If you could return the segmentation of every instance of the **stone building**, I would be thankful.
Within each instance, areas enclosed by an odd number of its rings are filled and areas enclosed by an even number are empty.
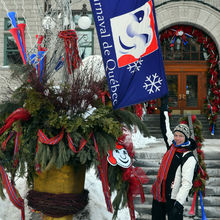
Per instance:
[[[220,102],[220,96],[218,88],[219,84],[219,66],[218,57],[220,49],[220,1],[214,0],[154,0],[159,33],[161,34],[161,48],[163,52],[164,62],[167,78],[170,95],[170,102],[174,113],[186,113],[189,111],[196,114],[201,114],[203,110],[204,97],[214,97],[214,102],[210,105],[219,108]],[[0,82],[1,88],[0,99],[2,100],[7,93],[9,87],[14,88],[16,83],[9,79],[9,67],[8,65],[10,61],[17,62],[19,55],[17,49],[14,45],[9,29],[11,28],[8,22],[7,13],[14,10],[19,21],[26,21],[26,27],[25,34],[27,50],[31,50],[36,42],[35,34],[42,34],[42,23],[52,0],[36,0],[32,1],[28,0],[17,1],[11,0],[1,0],[0,17]],[[86,4],[87,9],[87,13],[91,19],[92,16],[89,0],[72,0],[71,5],[73,12],[73,18],[75,22],[78,35],[81,40],[80,44],[80,53],[86,56],[94,54],[101,55],[94,23],[88,29],[84,30],[80,29],[77,24],[77,20],[80,16],[82,12],[83,4]]]

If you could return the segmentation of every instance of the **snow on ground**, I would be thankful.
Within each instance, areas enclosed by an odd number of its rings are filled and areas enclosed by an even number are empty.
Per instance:
[[[136,132],[133,132],[132,135],[132,139],[135,150],[136,149],[142,148],[149,147],[149,144],[153,143],[157,143],[158,141],[155,137],[151,136],[152,137],[145,137],[141,134],[139,130],[137,128]]]

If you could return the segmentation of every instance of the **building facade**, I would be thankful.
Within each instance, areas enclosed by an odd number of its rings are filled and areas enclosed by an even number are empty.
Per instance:
[[[210,103],[207,104],[216,112],[220,105],[219,84],[220,86],[219,67],[220,37],[220,1],[214,0],[154,0],[155,5],[158,29],[161,37],[161,48],[163,52],[164,62],[167,78],[170,96],[170,101],[173,112],[179,114],[190,112],[197,114],[203,113],[204,103],[204,97],[210,97]],[[19,61],[19,54],[16,47],[13,43],[13,39],[9,31],[11,27],[6,14],[11,11],[15,11],[17,20],[21,22],[25,20],[26,26],[25,34],[27,51],[30,51],[36,43],[36,35],[42,34],[42,22],[50,7],[51,1],[47,0],[24,0],[19,2],[12,0],[1,0],[0,17],[0,84],[1,88],[0,101],[8,94],[8,89],[12,89],[16,86],[16,82],[9,78],[10,73],[8,64],[12,60]],[[95,54],[100,55],[101,53],[94,23],[93,21],[89,28],[85,30],[80,29],[77,23],[78,19],[82,13],[83,3],[87,6],[87,13],[91,19],[92,16],[89,0],[72,0],[71,5],[73,12],[73,18],[76,24],[76,29],[80,40],[79,43],[81,55],[86,56]]]

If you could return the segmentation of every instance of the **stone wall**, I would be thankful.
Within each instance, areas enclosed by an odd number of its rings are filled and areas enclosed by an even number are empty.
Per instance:
[[[0,94],[0,101],[2,101],[10,92],[10,91],[15,89],[17,85],[18,85],[16,81],[10,78],[10,71],[8,66],[4,66],[4,34],[10,32],[4,30],[4,20],[7,16],[7,12],[14,11],[16,12],[17,17],[22,17],[26,18],[27,23],[26,24],[26,31],[25,29],[26,37],[26,41],[27,49],[31,48],[35,41],[35,36],[39,29],[39,26],[41,19],[39,15],[38,6],[32,3],[36,1],[28,0],[17,1],[11,0],[3,0],[0,4],[0,49],[1,47],[0,54],[0,89],[1,87]],[[38,0],[37,2],[42,5],[43,0]]]
[[[216,9],[220,10],[220,1],[216,0],[190,0],[194,2],[195,2],[199,3],[198,2],[203,4],[205,5],[209,5],[216,8]],[[154,0],[156,6],[157,6],[168,3],[169,2],[181,1],[179,0]]]

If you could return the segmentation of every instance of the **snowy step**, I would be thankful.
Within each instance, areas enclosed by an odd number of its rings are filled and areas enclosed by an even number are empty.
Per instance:
[[[142,160],[137,160],[135,163],[136,166],[143,167],[155,167],[155,168],[160,166],[160,161],[153,159],[140,159]]]
[[[210,178],[211,177],[220,177],[220,169],[210,168],[209,169],[208,167],[207,172]]]
[[[151,215],[147,214],[141,214],[140,212],[138,216],[137,214],[136,220],[151,220]]]
[[[210,179],[206,181],[211,183],[206,183],[212,185],[217,185],[220,186],[219,180],[220,174],[220,169],[210,168],[208,168],[207,171],[209,178]],[[147,175],[149,179],[150,176],[156,176],[158,172],[159,168],[160,167],[142,167],[142,168]],[[216,178],[216,184],[215,183],[213,178]],[[139,167],[141,167],[140,165]]]
[[[135,150],[135,157],[137,160],[146,159],[150,159],[161,160],[163,156],[166,151],[165,147],[161,146],[160,148],[156,147],[159,144],[152,144],[147,148],[143,149],[139,149]],[[205,161],[214,160],[219,160],[220,156],[220,143],[215,147],[217,148],[218,146],[219,150],[213,150],[214,147],[204,147],[203,152],[204,150],[205,156]]]
[[[219,160],[220,158],[220,151],[214,150],[213,151],[213,147],[210,147],[210,151],[205,151],[205,160]],[[218,143],[218,146],[215,146],[219,148],[220,147],[220,143]],[[209,147],[205,147],[205,149],[209,150]]]
[[[219,187],[213,186],[211,186],[207,185],[206,188],[206,196],[220,196],[220,185]],[[146,194],[150,194],[151,192],[152,184],[148,184],[150,185],[143,185],[145,195]]]
[[[212,177],[211,178],[210,173],[208,169],[209,174],[208,172],[209,176],[209,178],[206,183],[206,185],[213,186],[220,186],[220,177]]]
[[[135,149],[135,154],[136,158],[149,158],[153,159],[162,158],[162,157],[166,151],[166,148],[164,143],[160,142],[159,143],[155,143],[147,144],[148,147],[147,147],[143,149]],[[204,145],[202,148],[205,154],[205,160],[219,160],[220,152],[220,140],[217,140],[217,144],[216,142],[211,145]]]
[[[206,216],[208,219],[213,218],[220,218],[220,207],[215,206],[211,207],[205,207],[204,205],[204,208]],[[151,215],[151,211],[152,205],[140,204],[135,204],[135,210],[139,213],[150,215]],[[188,214],[191,208],[191,206],[185,206],[184,209],[184,216],[185,216],[189,217],[190,215]],[[198,214],[201,218],[201,208],[199,204],[198,209]],[[208,216],[210,217],[207,217]],[[185,217],[184,218],[185,220]]]
[[[152,152],[149,153],[147,150],[138,150],[137,152],[137,149],[135,153],[135,157],[137,160],[146,159],[154,159],[161,160],[161,159],[163,156],[165,152],[165,150],[164,148],[164,152],[153,152],[153,148],[152,150],[151,148]]]
[[[203,199],[203,203],[205,207],[210,206],[216,206],[220,207],[220,198],[216,196],[205,196]],[[152,204],[152,202],[153,196],[150,194],[145,194],[145,202],[143,203],[144,205],[148,205]],[[192,205],[193,197],[191,196],[189,196],[187,201],[185,202],[185,206],[190,206]],[[140,196],[141,195],[137,195],[134,200],[135,202],[135,204],[142,204]]]
[[[219,160],[205,160],[206,167],[207,169],[210,168],[220,168],[220,165]]]
[[[139,214],[136,218],[136,220],[151,220],[151,215],[147,214],[143,214],[139,213]],[[184,220],[193,220],[191,219],[196,220],[201,220],[201,217],[195,217],[191,218],[193,217],[188,217],[184,216]],[[220,220],[219,218],[210,218],[207,220]]]
[[[206,182],[206,186],[215,187],[220,187],[220,177],[213,177],[209,176],[209,178]],[[147,184],[148,185],[153,185],[154,181],[155,182],[157,175],[157,174],[155,171],[152,175],[152,172],[151,174],[147,171],[146,171],[143,169],[145,172],[149,180]]]
[[[160,161],[161,163],[160,159],[159,161],[155,159],[147,159],[149,158],[145,159],[144,158],[142,159],[137,159],[137,161],[135,161],[135,165],[137,166],[144,167],[159,167],[160,165]],[[207,170],[210,168],[220,168],[220,165],[219,160],[205,160],[205,162]]]

